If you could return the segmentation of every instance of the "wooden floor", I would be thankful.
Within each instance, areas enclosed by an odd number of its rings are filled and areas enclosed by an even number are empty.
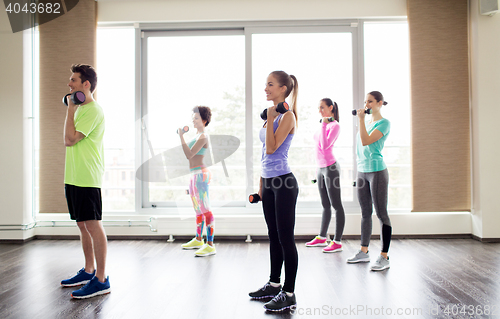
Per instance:
[[[251,301],[246,294],[260,287],[268,280],[269,259],[267,242],[220,241],[216,243],[217,255],[204,258],[195,258],[192,251],[182,251],[178,239],[173,243],[150,240],[109,240],[107,272],[110,278],[112,292],[107,295],[85,300],[72,300],[70,295],[73,288],[62,288],[58,283],[81,268],[83,259],[79,240],[36,240],[23,244],[0,244],[0,318],[189,318],[253,318],[500,318],[500,244],[488,244],[469,239],[410,239],[405,240],[393,240],[390,253],[391,268],[383,272],[371,272],[368,264],[347,264],[345,260],[358,250],[359,240],[344,240],[344,252],[329,254],[322,253],[320,248],[306,248],[303,241],[297,243],[299,254],[299,267],[296,285],[298,307],[295,313],[269,314],[264,311],[262,301]],[[371,245],[372,261],[377,257],[380,241],[374,240]]]

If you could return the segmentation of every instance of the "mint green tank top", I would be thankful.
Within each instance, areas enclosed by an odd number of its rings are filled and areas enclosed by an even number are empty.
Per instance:
[[[188,144],[189,148],[192,148],[201,134],[202,133],[198,133]],[[202,147],[195,155],[204,155],[206,151],[206,148]]]

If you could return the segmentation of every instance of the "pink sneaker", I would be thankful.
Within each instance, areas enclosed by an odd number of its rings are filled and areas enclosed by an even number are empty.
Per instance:
[[[323,252],[327,253],[338,252],[343,251],[342,246],[343,245],[335,243],[332,239],[330,245],[329,245],[323,249]]]
[[[307,247],[312,247],[325,246],[329,245],[327,243],[327,239],[325,238],[323,239],[318,236],[317,236],[312,240],[310,241],[305,244]]]

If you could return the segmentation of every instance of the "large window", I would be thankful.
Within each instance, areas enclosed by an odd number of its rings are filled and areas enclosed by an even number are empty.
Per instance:
[[[134,28],[98,28],[97,35],[97,54],[96,69],[98,76],[98,83],[95,95],[96,99],[102,107],[105,114],[106,128],[104,138],[105,173],[102,186],[103,206],[103,211],[135,211],[135,180],[133,176],[135,171],[135,134],[134,130],[135,112],[135,69]]]
[[[389,104],[383,107],[382,115],[391,121],[391,130],[383,151],[383,155],[388,168],[390,178],[389,185],[389,209],[404,209],[409,210],[411,206],[411,149],[410,92],[408,24],[404,22],[378,23],[365,23],[364,30],[365,82],[366,92],[375,91],[380,91]]]
[[[180,139],[176,132],[177,128],[187,125],[191,129],[183,136],[187,142],[196,136],[192,121],[193,108],[197,106],[207,106],[211,108],[212,118],[206,130],[210,139],[210,148],[204,160],[212,174],[210,197],[212,207],[233,202],[233,205],[243,205],[245,194],[245,107],[244,103],[245,91],[245,56],[244,37],[241,31],[227,31],[225,32],[183,32],[147,33],[144,40],[147,50],[145,93],[142,110],[143,122],[143,161],[156,164],[148,166],[149,173],[144,172],[143,184],[144,192],[143,203],[145,207],[158,206],[191,206],[191,201],[186,192],[191,175],[188,162],[180,146]],[[235,153],[224,159],[224,166],[217,159],[220,152],[217,147],[231,138],[241,143]]]
[[[318,33],[303,33],[290,33],[254,34],[252,38],[253,119],[254,175],[254,181],[259,180],[261,167],[260,162],[262,145],[258,133],[264,123],[259,117],[260,112],[271,105],[266,99],[264,88],[268,74],[275,70],[283,70],[296,76],[299,88],[298,107],[298,126],[289,155],[289,163],[300,185],[299,202],[318,202],[318,187],[311,182],[316,176],[316,159],[314,155],[313,135],[320,128],[318,108],[321,98],[330,98],[338,103],[340,110],[339,118],[341,127],[341,133],[335,145],[335,155],[341,168],[342,201],[351,203],[353,199],[353,119],[351,113],[353,106],[353,73],[352,32],[328,32]],[[275,48],[277,43],[286,44],[282,52],[272,54],[268,53]]]
[[[383,115],[391,121],[391,133],[384,150],[384,157],[389,169],[390,178],[389,209],[408,209],[411,204],[411,185],[408,30],[407,22],[357,23],[337,25],[322,22],[315,26],[281,26],[277,23],[264,27],[260,25],[193,28],[185,31],[175,30],[170,31],[144,28],[139,32],[129,29],[98,29],[99,101],[108,112],[107,119],[105,194],[106,210],[130,210],[155,207],[191,206],[191,202],[186,193],[190,174],[187,160],[182,151],[176,129],[185,125],[191,127],[185,138],[188,142],[194,135],[191,117],[193,107],[201,105],[212,108],[212,120],[206,130],[214,144],[229,143],[238,150],[221,160],[217,158],[217,149],[208,152],[205,160],[212,174],[210,198],[213,206],[248,207],[247,198],[249,192],[257,190],[260,173],[261,143],[257,135],[263,123],[258,114],[269,105],[264,93],[265,80],[273,70],[283,70],[297,77],[299,86],[299,124],[290,153],[289,161],[300,187],[299,201],[300,213],[318,212],[320,204],[317,186],[310,182],[316,175],[313,136],[319,126],[318,104],[322,98],[329,97],[339,105],[341,132],[334,149],[341,171],[342,199],[347,212],[359,211],[355,189],[352,184],[356,177],[355,137],[357,132],[356,121],[350,110],[362,107],[366,92],[380,90],[390,104],[383,108]],[[127,66],[125,74],[115,67],[117,61]],[[141,52],[141,57],[136,57],[134,70],[134,52]],[[141,97],[135,100],[134,89]],[[141,46],[134,50],[134,41]]]

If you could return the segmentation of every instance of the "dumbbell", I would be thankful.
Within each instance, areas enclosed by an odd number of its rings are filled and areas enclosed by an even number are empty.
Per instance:
[[[334,118],[333,117],[329,117],[328,120],[328,122],[333,122],[334,120]],[[319,122],[322,123],[323,118],[322,120],[321,118]]]
[[[189,131],[189,126],[184,126],[182,129],[183,132],[186,133]],[[178,130],[176,130],[177,135],[178,134]]]
[[[256,203],[260,201],[261,201],[261,199],[258,193],[253,194],[249,195],[249,202],[252,203]]]
[[[364,112],[366,114],[372,114],[372,110],[370,109],[365,109]],[[357,110],[352,110],[352,115],[356,116],[357,114]]]
[[[286,113],[289,109],[289,105],[285,102],[280,102],[276,107],[276,111],[282,114]],[[260,115],[263,120],[267,120],[267,108],[263,110]]]
[[[68,105],[67,98],[69,95],[72,101],[74,105],[80,105],[84,103],[86,98],[84,93],[80,91],[76,91],[76,92],[66,94],[63,98],[62,101],[67,107]]]

